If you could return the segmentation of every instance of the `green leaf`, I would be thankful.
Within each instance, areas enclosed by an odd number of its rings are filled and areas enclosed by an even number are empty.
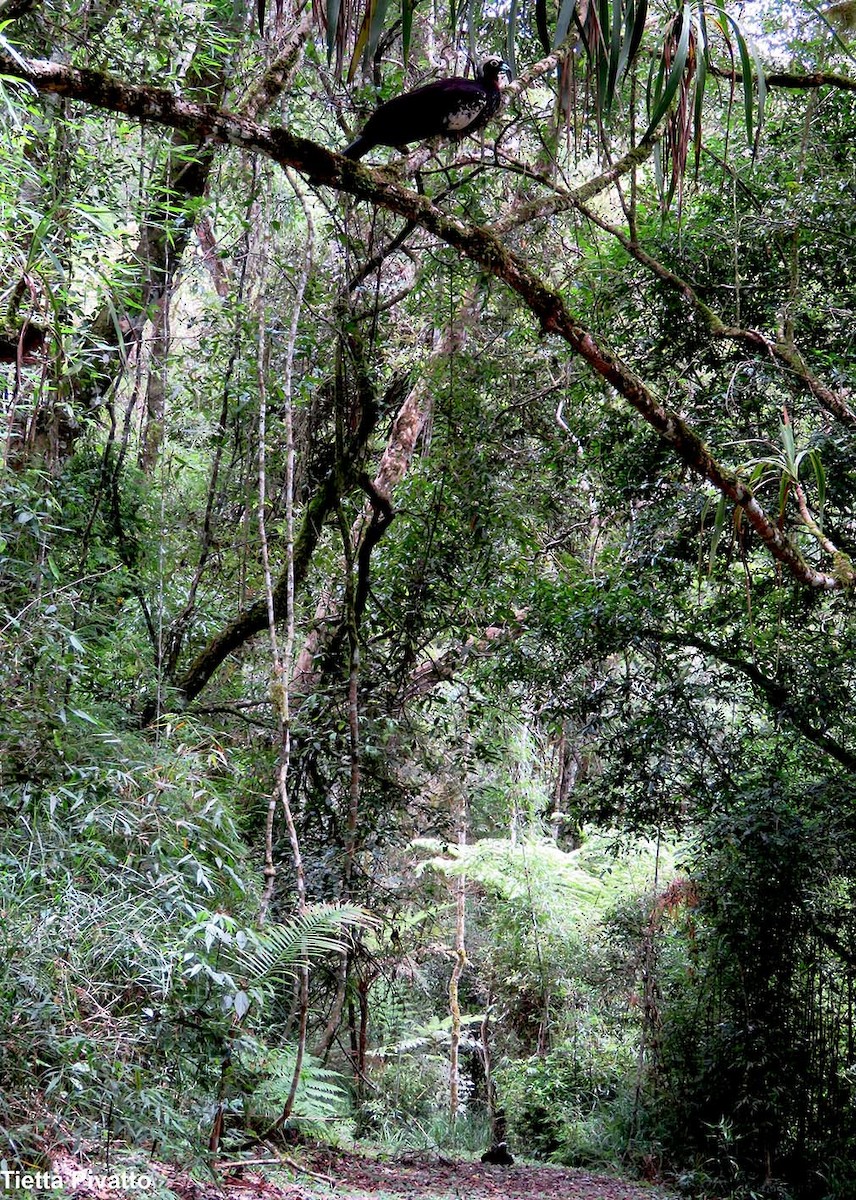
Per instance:
[[[725,10],[721,0],[719,4],[720,14],[720,24],[724,34],[726,22],[732,27],[737,45],[741,66],[744,102],[744,118],[748,145],[752,146],[754,142],[754,74],[752,68],[752,60],[746,40],[737,22]]]
[[[792,477],[786,472],[782,472],[779,481],[778,506],[778,511],[781,517],[784,513],[788,496],[792,482]]]
[[[703,123],[703,105],[707,76],[707,55],[705,42],[703,40],[702,51],[696,55],[696,69],[693,117],[693,139],[695,150],[695,169],[698,173],[702,145]]]
[[[662,79],[662,65],[658,78],[658,86],[655,90],[655,106],[650,118],[649,126],[644,136],[647,137],[651,135],[669,108],[683,77],[687,61],[691,27],[691,10],[689,4],[685,4],[681,18],[681,34],[672,65],[662,94],[658,96],[659,84]]]
[[[4,35],[2,31],[12,24],[12,20],[7,20],[0,23],[0,49],[20,66],[26,66],[25,60],[18,52],[13,45]],[[10,76],[2,75],[0,79],[8,80],[17,84],[24,84],[25,81],[17,80]],[[32,87],[33,94],[37,94],[37,89]],[[32,85],[26,84],[28,89]]]
[[[517,13],[519,0],[511,0],[508,17],[508,24],[506,46],[506,54],[507,62],[513,78],[516,74],[516,56],[515,52],[517,28]]]
[[[369,58],[373,53],[382,30],[388,4],[388,0],[369,0],[354,48],[348,72],[348,80],[353,79],[364,52]]]
[[[754,40],[749,40],[748,44],[755,64],[758,93],[758,130],[760,130],[764,120],[767,91],[763,65],[756,45]]]
[[[82,710],[75,708],[69,708],[69,712],[80,719],[95,726],[99,726],[101,722],[90,714]]]
[[[822,529],[826,494],[826,478],[825,469],[822,463],[819,451],[812,449],[807,452],[807,457],[812,467],[818,495],[818,524]]]
[[[415,10],[416,0],[402,0],[402,43],[403,57],[405,65],[409,62],[409,58],[412,38],[413,16]]]
[[[327,51],[328,63],[331,61],[333,54],[340,16],[341,0],[328,0],[326,13],[327,31]]]
[[[648,12],[647,0],[636,0],[633,11],[633,21],[628,42],[627,61],[624,69],[625,71],[634,60],[639,49],[644,35]]]
[[[629,0],[625,13],[624,35],[617,67],[617,73],[618,79],[623,79],[636,56],[643,36],[647,17],[647,0]]]
[[[553,48],[555,49],[562,45],[567,39],[576,8],[576,4],[577,0],[562,0],[557,20],[555,34],[553,41]]]
[[[793,429],[791,425],[780,424],[780,438],[783,448],[787,469],[792,475],[796,476],[796,450]]]
[[[622,32],[623,25],[622,18],[623,14],[621,0],[613,0],[612,25],[609,52],[609,63],[606,79],[605,102],[603,112],[609,112],[615,94],[616,82],[618,77],[623,39]],[[633,0],[628,0],[628,7],[632,7]]]
[[[708,559],[707,574],[711,575],[714,569],[719,545],[726,527],[727,509],[726,498],[721,494],[717,497]],[[705,504],[702,521],[713,501],[712,496]]]
[[[376,4],[371,24],[367,52],[368,59],[371,60],[376,52],[380,37],[384,27],[388,5],[388,0],[379,0]]]
[[[606,31],[611,26],[609,4],[609,0],[599,0],[597,11],[597,41],[595,53],[595,64],[597,83],[598,106],[600,111],[605,112],[609,67],[609,53],[606,40]]]

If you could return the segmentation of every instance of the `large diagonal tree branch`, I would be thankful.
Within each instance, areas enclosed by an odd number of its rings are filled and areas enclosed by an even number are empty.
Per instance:
[[[825,72],[802,73],[772,72],[764,75],[764,81],[767,88],[779,88],[793,90],[811,90],[826,87],[846,91],[856,91],[856,78]],[[744,78],[741,72],[712,65],[708,68],[712,75],[741,84]]]
[[[507,285],[522,299],[546,333],[563,339],[656,430],[690,468],[745,511],[745,515],[773,556],[803,583],[813,588],[836,589],[855,577],[850,563],[840,559],[835,574],[815,569],[765,511],[743,479],[715,459],[700,437],[675,413],[665,408],[636,374],[571,315],[559,293],[542,281],[521,258],[506,248],[494,233],[441,212],[429,199],[283,128],[270,128],[211,106],[191,104],[160,88],[131,86],[96,72],[79,70],[40,60],[20,60],[0,54],[0,72],[26,81],[39,91],[57,93],[111,111],[193,133],[214,142],[260,153],[282,165],[296,168],[314,184],[328,186],[376,204],[417,223]]]

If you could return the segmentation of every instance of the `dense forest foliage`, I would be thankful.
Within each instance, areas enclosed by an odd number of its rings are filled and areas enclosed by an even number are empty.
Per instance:
[[[514,1154],[665,1180],[688,1197],[850,1198],[856,1188],[856,807],[854,564],[856,549],[856,209],[853,5],[515,1],[500,5],[195,1],[0,0],[0,342],[4,458],[0,472],[0,915],[0,1162],[24,1168],[72,1146],[204,1165],[255,1146],[311,1138],[475,1153],[506,1139]],[[338,155],[380,101],[437,78],[467,74],[490,51],[509,64],[501,112],[473,137],[370,152],[359,165]]]

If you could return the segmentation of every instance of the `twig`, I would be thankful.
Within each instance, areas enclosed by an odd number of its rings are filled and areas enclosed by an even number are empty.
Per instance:
[[[331,1177],[317,1173],[301,1165],[286,1155],[231,1161],[218,1161],[216,1165],[217,1169],[226,1172],[241,1169],[249,1166],[272,1165],[285,1165],[295,1171],[325,1184],[335,1191],[336,1185],[335,1180]]]

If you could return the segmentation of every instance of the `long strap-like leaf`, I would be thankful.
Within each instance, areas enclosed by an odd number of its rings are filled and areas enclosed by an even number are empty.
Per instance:
[[[669,74],[662,92],[658,97],[659,88],[662,82],[663,67],[658,75],[654,93],[654,106],[650,116],[649,126],[644,135],[645,139],[651,135],[667,111],[680,85],[686,67],[690,42],[691,20],[692,15],[690,5],[685,4],[681,17],[681,27],[680,36]]]

